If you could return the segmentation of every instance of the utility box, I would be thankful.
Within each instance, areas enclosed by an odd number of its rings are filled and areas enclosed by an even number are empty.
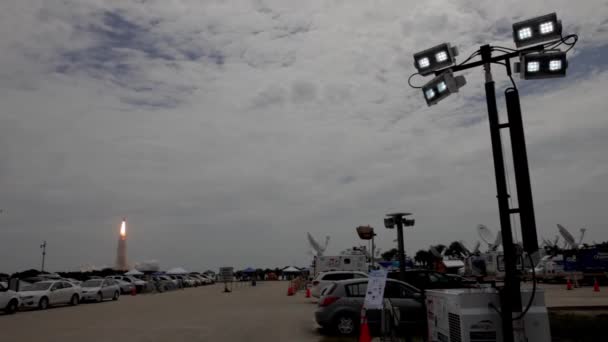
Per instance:
[[[500,310],[500,301],[498,291],[493,288],[489,287],[480,289],[462,289],[430,290],[426,291],[426,300],[429,342],[503,342],[502,335],[502,320],[496,309]],[[513,322],[515,339],[516,342],[551,342],[550,329],[548,315],[542,290],[537,289],[533,302],[528,312],[522,319]],[[526,308],[532,293],[531,289],[522,289],[522,308]]]

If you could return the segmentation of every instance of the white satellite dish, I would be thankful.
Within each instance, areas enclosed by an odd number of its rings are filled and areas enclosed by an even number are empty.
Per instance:
[[[477,241],[474,247],[472,252],[473,254],[478,253],[480,248],[481,242],[479,241]]]
[[[586,230],[586,228],[581,228],[580,230],[580,234],[578,243],[579,247],[582,243]]]
[[[434,256],[438,258],[442,258],[442,254],[437,250],[435,246],[431,246],[429,250],[430,250],[430,251],[433,255]]]
[[[468,256],[472,254],[470,250],[466,247],[463,241],[457,241],[457,242],[461,248],[462,251],[464,252],[465,256]]]
[[[308,240],[310,245],[313,250],[312,253],[316,256],[322,256],[325,251],[327,248],[330,238],[331,237],[327,236],[325,242],[324,246],[322,246],[315,240],[314,239],[310,233],[307,233]]]
[[[501,231],[498,231],[498,233],[494,242],[491,246],[490,248],[492,251],[496,251],[498,247],[502,244],[502,238]]]
[[[561,235],[564,239],[567,245],[574,249],[578,247],[578,245],[572,235],[566,228],[559,224],[557,224],[558,230]]]
[[[478,234],[481,240],[488,244],[489,246],[493,244],[495,240],[495,236],[494,235],[485,225],[481,224],[477,227]]]

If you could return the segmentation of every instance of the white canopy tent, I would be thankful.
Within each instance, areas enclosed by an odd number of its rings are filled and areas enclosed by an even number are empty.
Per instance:
[[[170,269],[165,272],[168,274],[177,275],[188,274],[189,272],[183,268],[181,267],[176,267],[171,269]]]
[[[133,269],[125,273],[125,275],[130,276],[136,276],[145,274],[135,269]]]
[[[302,271],[292,266],[290,266],[282,270],[283,273],[301,273]]]

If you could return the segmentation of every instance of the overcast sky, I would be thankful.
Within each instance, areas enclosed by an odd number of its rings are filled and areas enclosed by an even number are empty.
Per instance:
[[[330,235],[329,255],[359,243],[354,227],[365,223],[377,227],[379,248],[390,249],[397,232],[383,229],[383,214],[396,210],[412,211],[417,225],[405,233],[407,253],[460,238],[472,246],[477,240],[475,226],[482,222],[495,231],[499,230],[497,202],[481,68],[464,73],[469,83],[457,94],[428,109],[420,91],[407,86],[407,77],[414,72],[412,54],[445,41],[460,47],[462,61],[484,43],[512,47],[511,23],[556,10],[566,33],[579,33],[580,42],[569,54],[568,78],[537,81],[516,80],[520,88],[539,235],[550,239],[557,234],[556,223],[564,224],[576,235],[580,227],[587,227],[587,242],[608,240],[607,208],[608,176],[608,71],[608,3],[604,1],[496,1],[230,0],[11,0],[0,5],[0,272],[39,267],[41,241],[48,241],[47,265],[50,270],[78,269],[83,265],[114,265],[121,216],[128,218],[128,255],[131,262],[154,259],[164,268],[182,266],[198,271],[223,265],[265,267],[310,264],[306,231],[321,240]],[[503,89],[509,85],[502,67],[494,67],[500,111],[504,118]]]

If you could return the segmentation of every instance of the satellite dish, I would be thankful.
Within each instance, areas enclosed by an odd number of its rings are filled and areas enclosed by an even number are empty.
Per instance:
[[[490,246],[495,242],[495,236],[485,225],[481,224],[477,227],[478,234],[481,240],[483,241]]]
[[[586,231],[586,228],[581,228],[580,230],[580,234],[579,238],[578,245],[581,245]]]
[[[442,254],[437,250],[435,246],[431,246],[429,250],[430,250],[430,251],[433,255],[434,256],[438,258],[442,258]]]
[[[499,231],[494,242],[491,246],[490,249],[493,251],[497,250],[497,249],[502,243],[502,238],[501,231]]]
[[[557,224],[558,230],[561,235],[564,239],[567,245],[568,245],[572,248],[577,248],[577,244],[574,238],[570,232],[560,224]]]
[[[316,256],[322,256],[326,249],[328,245],[330,237],[328,236],[326,237],[325,244],[326,245],[322,246],[312,237],[310,233],[307,233],[308,240],[310,245],[313,250],[312,253]]]
[[[467,248],[463,242],[464,241],[457,241],[457,242],[461,248],[462,251],[464,252],[465,256],[468,256],[472,254],[470,250]]]
[[[477,241],[473,249],[473,252],[472,253],[474,254],[479,252],[480,245],[481,245],[480,241]]]

